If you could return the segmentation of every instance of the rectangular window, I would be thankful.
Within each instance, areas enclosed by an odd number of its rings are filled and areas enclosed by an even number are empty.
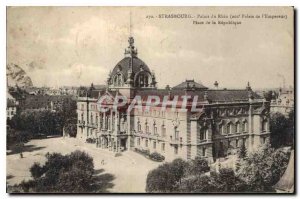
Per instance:
[[[156,149],[156,142],[153,142],[153,148]]]
[[[140,146],[140,138],[138,138],[137,141],[137,145]]]
[[[236,140],[236,147],[239,147],[239,140]]]
[[[162,143],[162,151],[165,151],[165,143]]]
[[[148,147],[148,140],[145,140],[145,147]]]
[[[206,148],[202,148],[202,156],[205,157],[206,157]]]
[[[166,129],[164,125],[162,127],[162,137],[166,137]]]

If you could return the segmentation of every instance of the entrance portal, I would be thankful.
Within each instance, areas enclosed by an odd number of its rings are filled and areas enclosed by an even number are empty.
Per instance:
[[[121,151],[123,151],[127,150],[126,143],[127,143],[127,139],[125,138],[121,139],[120,140],[120,145]]]

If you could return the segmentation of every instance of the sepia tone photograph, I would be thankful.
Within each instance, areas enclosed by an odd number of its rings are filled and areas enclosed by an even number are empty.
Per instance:
[[[7,6],[6,11],[6,192],[11,194],[18,193],[98,193],[113,194],[117,193],[216,194],[250,194],[254,193],[281,194],[295,194],[295,112],[294,19],[295,11],[293,7],[101,7]]]

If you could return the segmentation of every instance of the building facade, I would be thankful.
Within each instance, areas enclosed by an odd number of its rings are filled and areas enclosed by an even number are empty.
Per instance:
[[[187,80],[172,88],[158,89],[155,75],[143,61],[138,58],[136,49],[134,45],[134,39],[130,37],[128,47],[125,51],[125,57],[117,64],[108,76],[106,89],[95,89],[93,86],[79,97],[77,103],[78,122],[77,137],[84,140],[88,138],[94,139],[97,147],[117,152],[126,150],[143,149],[164,155],[167,161],[177,158],[190,159],[200,156],[213,161],[217,158],[237,153],[238,149],[244,144],[249,152],[268,141],[270,133],[269,123],[270,103],[252,91],[249,84],[243,89],[235,90],[214,88],[210,89],[192,80]],[[114,102],[121,96],[130,99],[121,107],[114,107]],[[146,106],[149,96],[156,96],[161,102],[151,106]],[[134,105],[132,109],[128,110],[135,99],[140,99],[142,103]],[[100,111],[99,107],[106,107],[106,112]],[[163,108],[163,101],[168,103]]]
[[[272,100],[270,105],[270,109],[271,113],[279,112],[285,115],[286,116],[288,116],[290,112],[294,110],[294,90],[293,88],[285,89],[280,88],[278,94],[279,95],[275,95],[275,92],[273,92],[273,96],[276,96],[275,99]]]

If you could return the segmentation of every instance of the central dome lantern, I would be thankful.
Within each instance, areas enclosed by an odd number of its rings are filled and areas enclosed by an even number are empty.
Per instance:
[[[109,88],[112,89],[132,88],[143,89],[156,88],[156,82],[154,73],[150,71],[149,67],[142,60],[137,57],[137,50],[134,45],[134,38],[130,36],[128,40],[129,46],[125,50],[125,58],[118,62],[117,64],[109,75],[107,82]]]

